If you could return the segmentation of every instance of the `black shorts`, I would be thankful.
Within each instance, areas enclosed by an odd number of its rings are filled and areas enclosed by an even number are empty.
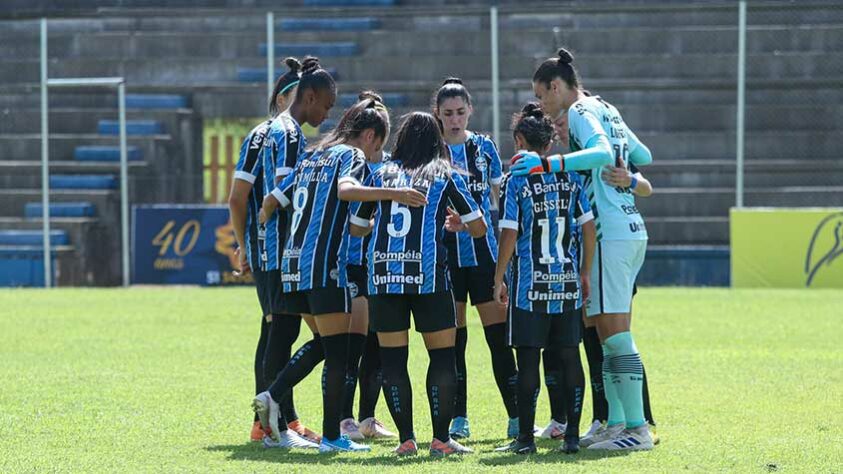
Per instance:
[[[392,332],[408,330],[410,326],[410,313],[412,312],[414,324],[416,331],[422,333],[433,332],[456,327],[456,312],[452,293],[449,291],[425,294],[380,294],[368,296],[370,330],[378,332]]]
[[[360,265],[347,265],[347,272],[348,286],[352,299],[359,297],[368,297],[368,270],[366,266]]]
[[[254,271],[253,275],[256,285],[256,289],[260,305],[264,315],[276,314],[280,314],[284,313],[284,309],[282,293],[282,284],[279,270],[273,270],[269,271]]]
[[[473,306],[489,302],[494,300],[494,282],[495,266],[494,262],[490,262],[471,267],[449,267],[450,278],[453,288],[454,298],[456,302],[467,303],[469,297]]]
[[[559,314],[550,314],[530,312],[516,307],[510,303],[507,320],[507,340],[509,345],[513,347],[529,347],[546,348],[552,346],[575,347],[579,344],[581,337],[582,313],[581,309]]]
[[[307,290],[289,293],[284,293],[285,312],[292,314],[309,314],[315,316],[323,314],[338,313],[351,313],[351,296],[348,288],[317,288],[315,289]]]

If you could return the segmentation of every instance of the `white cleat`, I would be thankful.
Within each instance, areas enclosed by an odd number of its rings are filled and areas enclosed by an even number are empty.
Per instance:
[[[649,450],[653,449],[653,442],[649,432],[649,428],[646,424],[640,427],[630,429],[626,429],[622,431],[616,436],[608,440],[593,444],[587,449],[592,450]]]
[[[264,391],[257,395],[253,398],[252,406],[255,412],[258,416],[262,427],[269,427],[271,431],[270,438],[277,443],[281,441],[281,431],[278,424],[278,418],[280,410],[279,404],[272,399],[268,391]]]
[[[296,449],[319,449],[319,445],[303,437],[292,430],[288,429],[280,433],[279,440],[275,440],[269,436],[265,436],[263,439],[263,443],[264,447],[269,448]]]
[[[341,435],[345,435],[351,440],[355,441],[359,441],[365,439],[365,437],[361,431],[360,427],[356,421],[352,418],[348,418],[340,421],[340,431]]]
[[[565,423],[561,423],[551,419],[549,423],[541,432],[539,436],[544,439],[560,439],[564,437],[567,425]]]
[[[386,429],[382,423],[373,417],[369,417],[361,421],[359,425],[359,430],[362,435],[367,438],[395,438],[398,436]]]
[[[605,428],[605,423],[595,419],[583,437],[585,439],[593,437],[598,431]],[[582,443],[579,444],[582,446]]]
[[[600,427],[596,429],[593,435],[581,438],[580,442],[580,446],[589,448],[594,444],[603,442],[611,439],[619,435],[624,429],[624,424],[620,423],[615,425],[608,426],[603,422]]]

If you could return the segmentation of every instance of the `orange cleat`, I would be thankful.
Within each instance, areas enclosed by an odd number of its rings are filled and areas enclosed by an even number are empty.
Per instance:
[[[301,436],[313,442],[318,444],[322,442],[322,437],[318,434],[309,429],[298,420],[288,423],[287,427]]]
[[[259,421],[255,421],[252,427],[250,437],[251,442],[258,442],[262,441],[263,437],[270,434],[268,431],[263,429]]]

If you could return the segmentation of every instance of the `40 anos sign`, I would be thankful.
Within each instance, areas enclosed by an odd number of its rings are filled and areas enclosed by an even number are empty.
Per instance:
[[[250,281],[251,275],[244,278],[234,277],[233,271],[237,262],[234,251],[236,245],[227,207],[221,206],[194,205],[142,205],[133,207],[132,264],[132,284],[189,284],[208,285],[245,283]]]

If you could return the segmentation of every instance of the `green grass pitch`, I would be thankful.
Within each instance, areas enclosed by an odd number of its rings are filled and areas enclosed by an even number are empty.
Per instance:
[[[478,452],[460,459],[432,460],[425,455],[400,461],[389,454],[395,442],[375,442],[370,455],[327,455],[269,450],[248,442],[253,384],[252,359],[258,332],[258,309],[253,289],[176,288],[112,289],[2,290],[0,299],[0,472],[371,472],[469,472],[488,470],[510,473],[557,469],[567,472],[843,472],[843,344],[843,291],[748,291],[716,289],[643,289],[636,299],[634,333],[648,371],[655,414],[663,443],[652,451],[613,456],[591,452],[570,456],[553,452],[557,442],[540,442],[538,454],[526,458],[489,452],[503,441],[506,419],[492,376],[479,318],[469,315],[469,412],[473,437],[466,443]],[[411,339],[416,434],[423,449],[431,437],[423,380],[427,359],[419,336]],[[306,424],[318,429],[321,424],[319,377],[313,374],[296,391],[297,410]],[[545,424],[549,417],[546,392],[542,389],[536,422]],[[382,399],[377,414],[390,427],[394,427]],[[590,398],[587,392],[583,429],[590,418]]]

